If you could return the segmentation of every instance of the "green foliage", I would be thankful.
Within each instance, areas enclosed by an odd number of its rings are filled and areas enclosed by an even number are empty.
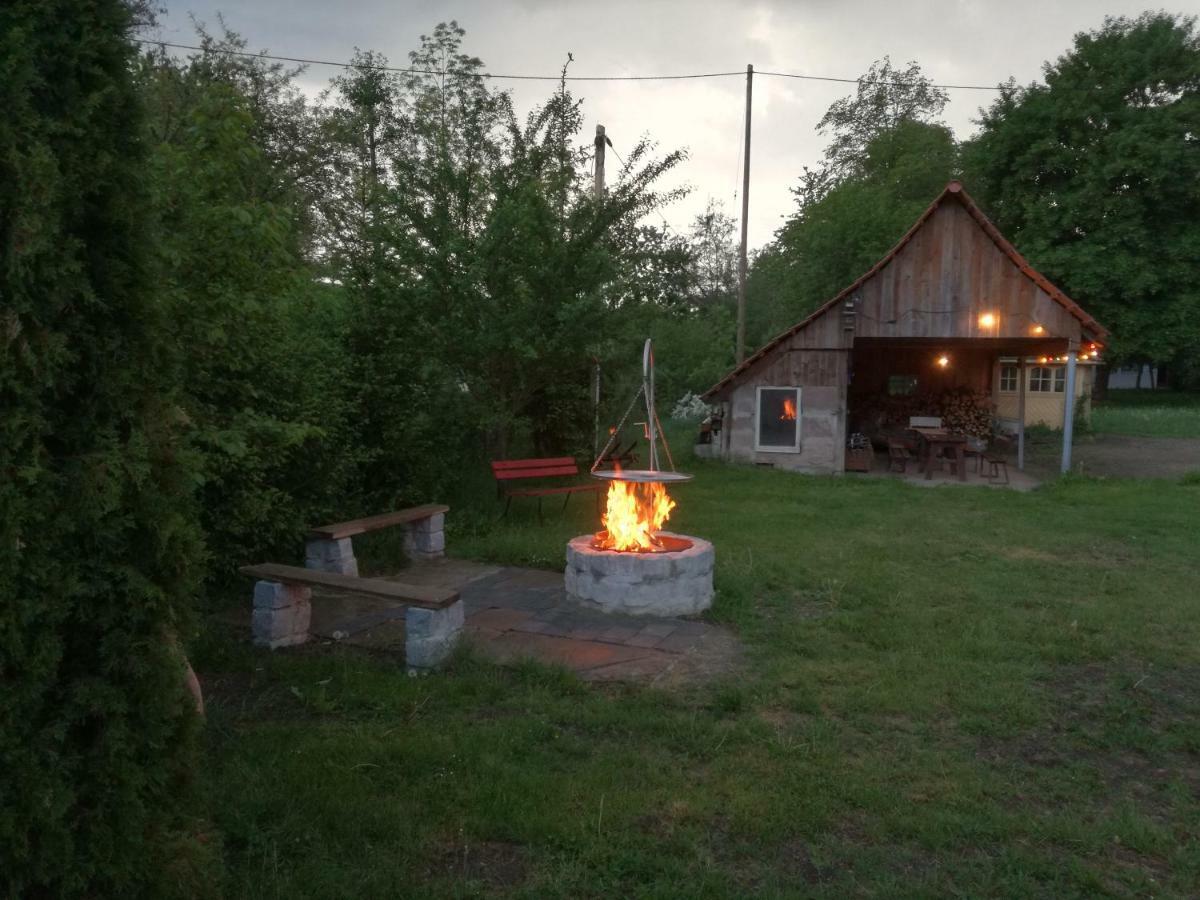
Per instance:
[[[157,191],[164,277],[161,298],[172,319],[172,336],[183,360],[183,406],[189,425],[189,440],[201,461],[200,520],[208,539],[214,577],[227,577],[248,560],[295,557],[306,526],[348,510],[357,483],[359,454],[354,449],[351,365],[345,353],[345,315],[338,292],[316,283],[303,257],[297,195],[287,189],[288,176],[261,143],[261,113],[243,91],[252,63],[230,71],[210,65],[206,56],[180,64],[160,55],[143,61],[141,90],[152,114],[150,176]]]
[[[0,681],[0,892],[7,896],[193,896],[187,865],[203,858],[188,835],[190,807],[187,771],[195,717],[183,687],[183,663],[177,638],[187,636],[201,550],[191,496],[197,477],[194,458],[180,437],[179,349],[170,339],[170,308],[155,288],[154,230],[144,181],[146,157],[138,98],[130,76],[129,9],[118,0],[21,0],[0,6],[0,305],[4,353],[0,376]]]
[[[853,173],[843,176],[816,198],[807,203],[778,231],[775,241],[755,259],[750,279],[748,308],[753,310],[748,330],[754,344],[764,342],[843,289],[871,267],[902,236],[956,172],[957,149],[952,134],[945,126],[907,119],[871,137],[856,160]]]
[[[1200,290],[1195,273],[1200,254],[1200,153],[1196,125],[1200,118],[1200,41],[1193,18],[1148,12],[1135,19],[1109,18],[1099,30],[1077,35],[1071,50],[1045,69],[1046,85],[1012,86],[983,114],[981,133],[965,148],[965,164],[970,182],[999,226],[1036,266],[1112,330],[1111,358],[1169,363],[1193,359],[1200,344]]]

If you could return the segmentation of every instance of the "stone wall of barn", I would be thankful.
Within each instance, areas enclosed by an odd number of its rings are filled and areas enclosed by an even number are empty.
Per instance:
[[[820,474],[843,472],[846,437],[846,393],[848,353],[837,349],[805,349],[798,340],[766,358],[725,396],[726,425],[722,440],[722,455],[727,459],[801,472]],[[799,430],[800,446],[798,452],[755,450],[757,391],[759,387],[800,387]]]

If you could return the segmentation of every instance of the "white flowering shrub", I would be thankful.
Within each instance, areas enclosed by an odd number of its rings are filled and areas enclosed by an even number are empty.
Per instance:
[[[698,395],[688,392],[677,401],[671,413],[671,419],[682,421],[700,421],[709,415],[711,410],[708,404]]]

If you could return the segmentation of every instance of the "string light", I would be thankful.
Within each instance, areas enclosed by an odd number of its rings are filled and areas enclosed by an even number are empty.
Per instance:
[[[992,312],[985,312],[979,316],[979,323],[981,327],[988,329],[993,328],[997,323],[997,318]]]
[[[938,357],[936,361],[938,366],[942,368],[948,367],[950,360],[948,356],[943,354]]]

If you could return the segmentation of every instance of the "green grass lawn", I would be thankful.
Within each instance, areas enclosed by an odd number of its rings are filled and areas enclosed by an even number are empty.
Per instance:
[[[1200,438],[1200,393],[1127,390],[1109,391],[1105,401],[1094,406],[1091,425],[1095,432],[1140,436]]]
[[[1066,479],[1030,493],[964,488],[921,489],[882,479],[816,478],[687,460],[696,481],[678,488],[673,528],[715,541],[717,600],[710,617],[738,633],[746,645],[745,669],[733,680],[671,692],[633,686],[590,687],[557,670],[532,665],[503,671],[464,653],[442,674],[410,679],[393,659],[319,647],[267,653],[213,634],[197,659],[209,693],[207,782],[228,868],[227,895],[243,897],[493,897],[1196,896],[1200,871],[1200,484]],[[499,527],[482,514],[451,513],[450,549],[457,555],[555,568],[562,565],[565,539],[595,527],[587,502],[540,526],[521,514]]]

